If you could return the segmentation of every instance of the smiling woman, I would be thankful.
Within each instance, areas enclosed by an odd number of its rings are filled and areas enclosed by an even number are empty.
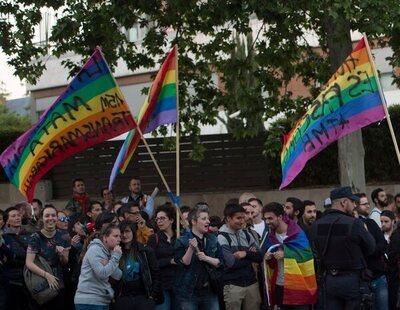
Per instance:
[[[62,269],[62,265],[66,265],[68,262],[68,255],[70,246],[69,237],[67,234],[56,229],[58,219],[57,215],[57,211],[53,205],[46,205],[41,212],[41,218],[43,222],[43,228],[38,232],[33,234],[29,242],[26,259],[26,267],[34,273],[46,279],[49,287],[52,289],[58,289],[59,293],[55,298],[46,303],[41,305],[37,304],[35,300],[31,300],[32,309],[64,309],[64,285]],[[45,259],[53,270],[53,274],[48,273],[35,264],[35,259],[36,255],[39,255]]]

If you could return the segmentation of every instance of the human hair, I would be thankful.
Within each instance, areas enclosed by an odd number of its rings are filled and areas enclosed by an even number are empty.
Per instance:
[[[387,197],[387,201],[388,205],[392,204],[394,201],[394,196],[391,194],[387,194],[386,197]]]
[[[101,230],[104,224],[109,224],[113,222],[117,217],[118,216],[114,213],[108,212],[102,212],[102,213],[98,215],[95,221],[95,230],[97,231]]]
[[[209,209],[208,206],[199,204],[198,204],[190,210],[188,215],[188,219],[189,225],[192,225],[192,221],[195,220],[199,219],[200,213],[206,212],[204,213],[209,213]]]
[[[272,212],[273,213],[277,216],[282,216],[285,214],[284,210],[283,205],[277,202],[270,202],[263,207],[262,212],[263,215],[268,212]]]
[[[394,197],[395,200],[400,197],[400,193],[397,193]]]
[[[102,241],[104,237],[108,237],[112,232],[115,228],[116,229],[120,230],[119,226],[115,224],[107,224],[109,225],[104,225],[101,230],[99,234],[99,237]]]
[[[365,198],[368,196],[364,193],[355,193],[354,195],[360,198]]]
[[[383,210],[380,215],[380,217],[384,216],[390,218],[391,220],[395,220],[395,215],[392,211],[388,210]]]
[[[120,210],[120,216],[126,217],[125,216],[125,214],[130,212],[131,207],[137,207],[140,211],[139,202],[130,202],[122,204],[122,207],[118,210]]]
[[[261,200],[257,198],[251,198],[247,201],[250,203],[254,201],[255,201],[261,206],[263,206],[263,204]]]
[[[314,201],[308,200],[304,200],[303,202],[304,208],[304,210],[306,206],[316,205]]]
[[[228,205],[232,204],[236,204],[239,205],[239,199],[237,198],[231,198],[225,203],[225,207]]]
[[[186,205],[185,205],[181,207],[180,206],[181,213],[189,212],[191,209],[191,207]]]
[[[244,208],[241,206],[237,204],[233,203],[234,204],[227,204],[224,209],[224,216],[225,218],[229,217],[233,217],[236,213],[244,213],[246,212]]]
[[[13,211],[17,211],[19,214],[20,210],[17,207],[13,206],[9,207],[5,210],[3,217],[4,222],[7,222],[9,217],[9,214]]]
[[[176,207],[175,207],[170,204],[163,204],[165,205],[158,206],[155,212],[155,215],[160,212],[164,212],[169,219],[171,220],[175,220],[176,218]],[[189,209],[190,211],[190,208]],[[182,210],[181,211],[182,213]]]
[[[219,216],[213,215],[215,216],[210,216],[209,221],[210,219],[210,226],[213,227],[217,227],[219,229],[222,225],[222,220]]]
[[[83,215],[74,215],[70,217],[68,223],[68,231],[71,237],[72,237],[77,233],[73,231],[75,224],[79,222],[83,225],[83,224],[85,221]]]
[[[58,210],[56,208],[53,204],[45,204],[44,208],[41,210],[40,214],[40,218],[43,218],[44,212],[47,209],[52,209],[56,211],[56,214],[58,214]]]
[[[375,200],[378,198],[379,193],[385,191],[381,188],[377,188],[373,190],[371,194],[371,198],[374,204],[376,204]]]
[[[245,208],[243,207],[250,206],[252,205],[248,202],[243,202],[239,204],[239,206]]]
[[[72,187],[75,187],[75,183],[78,182],[83,182],[84,184],[84,180],[81,178],[74,178],[72,182]]]
[[[94,200],[90,201],[90,203],[89,207],[86,211],[86,215],[88,212],[92,212],[93,209],[96,204],[100,205],[102,209],[104,209],[102,204],[101,202],[96,200]]]
[[[128,257],[135,259],[137,252],[137,244],[138,246],[137,237],[137,233],[136,235],[137,230],[136,225],[132,222],[128,220],[124,220],[119,224],[119,228],[122,234],[126,229],[130,229],[132,233],[132,240],[128,252],[129,250]],[[123,257],[121,257],[120,264],[120,266],[124,266],[125,262]],[[123,251],[125,251],[125,247],[123,245],[122,247]]]
[[[103,199],[104,197],[103,193],[106,189],[107,190],[111,191],[109,192],[112,193],[114,192],[111,190],[109,190],[110,189],[106,186],[102,187],[101,190],[100,195]]]
[[[43,204],[41,200],[36,198],[32,200],[32,203],[35,202],[37,203],[40,210],[43,208]]]
[[[304,206],[303,202],[299,199],[295,197],[288,197],[286,200],[286,202],[289,202],[293,204],[293,212],[299,211],[298,218],[302,217],[302,216],[304,212]]]

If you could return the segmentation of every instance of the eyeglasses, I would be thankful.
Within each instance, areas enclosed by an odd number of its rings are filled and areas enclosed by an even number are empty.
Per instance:
[[[164,221],[168,218],[164,217],[157,217],[159,218],[155,218],[156,223],[157,222],[160,221]]]
[[[57,220],[63,223],[68,222],[69,222],[69,217],[61,217]]]

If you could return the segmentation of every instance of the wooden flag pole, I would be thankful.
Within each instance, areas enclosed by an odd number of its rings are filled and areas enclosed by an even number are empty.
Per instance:
[[[176,131],[176,200],[176,204],[178,207],[176,214],[176,236],[180,238],[180,219],[181,215],[180,208],[180,133],[179,110],[179,94],[178,63],[178,47],[176,44],[176,64],[175,68],[176,84],[176,108],[177,112]]]
[[[363,33],[363,37],[371,64],[373,72],[377,85],[378,90],[382,103],[386,117],[391,135],[394,146],[399,164],[400,164],[400,153],[395,134],[393,128],[391,120],[387,106],[386,100],[384,96],[380,81],[379,80],[378,74],[372,54],[368,41],[367,37],[365,33]]]

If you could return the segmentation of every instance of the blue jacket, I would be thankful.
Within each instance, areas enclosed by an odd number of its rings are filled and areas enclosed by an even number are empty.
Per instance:
[[[175,290],[177,294],[183,297],[189,298],[193,296],[195,289],[196,283],[199,276],[199,267],[203,262],[199,261],[195,253],[192,257],[191,263],[188,265],[183,264],[182,259],[186,252],[189,246],[189,239],[193,238],[192,236],[192,232],[189,232],[177,239],[175,245],[175,254],[174,258],[178,268],[177,269],[175,280]],[[207,232],[204,236],[205,240],[205,249],[204,253],[208,256],[215,258],[218,258],[222,262],[221,252],[215,235]]]

